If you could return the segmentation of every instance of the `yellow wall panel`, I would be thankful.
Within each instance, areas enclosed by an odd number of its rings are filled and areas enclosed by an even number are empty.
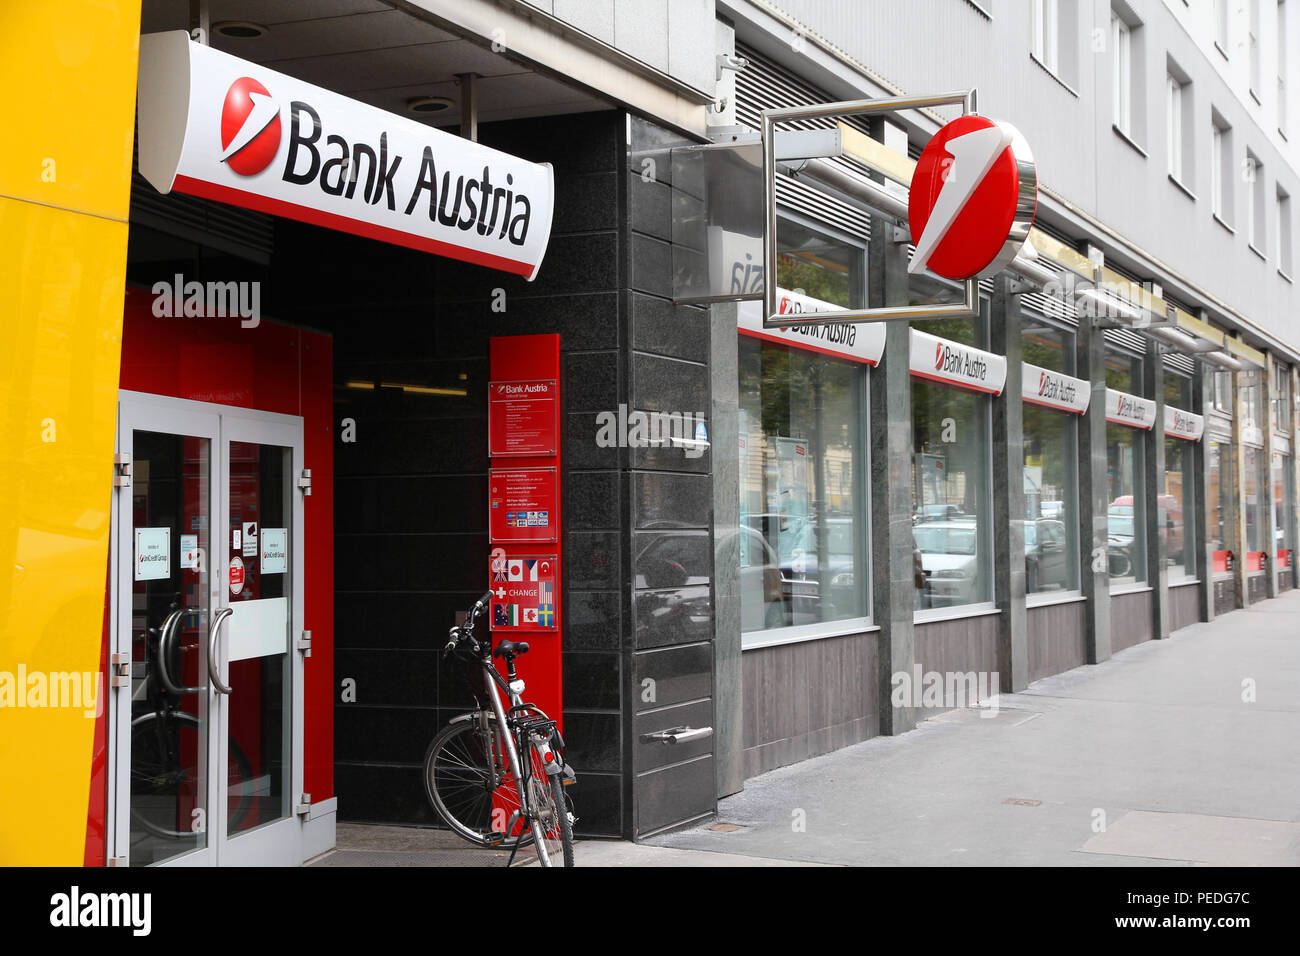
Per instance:
[[[0,680],[15,684],[18,673],[94,672],[99,669],[105,587],[127,225],[14,200],[0,199],[0,261],[13,269],[0,292],[0,447],[7,449],[0,480],[0,630]],[[56,708],[51,694],[42,708],[0,699],[0,862],[79,865],[84,845],[94,719],[85,713],[84,698]]]
[[[0,854],[0,864],[79,865],[84,856],[95,718],[105,690],[57,682],[57,675],[99,671],[107,564],[112,466],[120,354],[140,0],[7,0],[0,4],[0,77],[12,95],[5,106],[5,148],[0,151],[0,447],[6,449],[0,475]]]
[[[128,211],[141,0],[5,0],[0,3],[0,89],[7,91],[4,109],[5,142],[0,154],[0,194],[125,220]]]

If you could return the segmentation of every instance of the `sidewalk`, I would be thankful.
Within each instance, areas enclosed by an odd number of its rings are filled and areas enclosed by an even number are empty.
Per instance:
[[[968,709],[948,712],[899,737],[881,737],[751,779],[743,792],[720,802],[717,822],[639,843],[580,840],[575,851],[578,866],[967,865],[1177,866],[1198,865],[1300,865],[1300,590],[1182,631],[1167,641],[1145,643],[1121,652],[1109,661],[1040,681],[1021,694],[1001,696],[996,717]],[[509,853],[471,848],[449,833],[434,830],[340,824],[337,848],[308,864],[323,866],[504,866]],[[1254,681],[1254,702],[1243,702],[1243,681]]]
[[[984,718],[975,710],[951,711],[897,738],[879,738],[749,780],[743,792],[720,802],[718,820],[741,827],[727,832],[702,828],[652,839],[654,845],[803,861],[859,865],[1300,865],[1300,591],[1288,591],[1281,598],[1183,629],[1168,641],[1148,642],[1121,652],[1109,661],[1034,683],[1025,693],[1001,696],[998,716]],[[1243,681],[1254,680],[1255,702],[1243,702]]]

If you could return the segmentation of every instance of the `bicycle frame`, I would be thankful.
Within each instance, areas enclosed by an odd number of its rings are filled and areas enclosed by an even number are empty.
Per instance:
[[[549,865],[540,823],[532,814],[533,803],[528,794],[529,779],[534,770],[530,761],[525,763],[521,758],[514,731],[507,716],[499,687],[504,688],[511,703],[511,713],[525,706],[521,696],[525,686],[523,680],[518,678],[508,683],[493,666],[490,657],[480,659],[479,663],[488,679],[485,683],[490,704],[499,729],[509,769],[513,775],[520,808],[505,825],[505,832],[510,833],[520,812],[528,815],[527,823],[533,830],[534,844],[543,865]],[[548,766],[552,765],[550,740],[537,735],[528,735],[527,730],[521,730],[518,744],[535,746]],[[533,739],[526,740],[526,735]]]

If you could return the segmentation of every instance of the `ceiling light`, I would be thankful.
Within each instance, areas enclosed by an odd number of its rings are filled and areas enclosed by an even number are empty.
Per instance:
[[[268,28],[262,25],[248,21],[222,21],[212,26],[213,31],[227,37],[239,39],[250,39],[264,36],[269,32]]]
[[[407,99],[407,111],[418,114],[427,114],[444,112],[454,105],[453,100],[446,97],[436,96],[424,96]]]

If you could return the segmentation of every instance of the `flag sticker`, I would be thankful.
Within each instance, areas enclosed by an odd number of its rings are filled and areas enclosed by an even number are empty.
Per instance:
[[[511,582],[524,581],[524,562],[521,560],[509,560],[507,568],[508,574],[507,580]]]

